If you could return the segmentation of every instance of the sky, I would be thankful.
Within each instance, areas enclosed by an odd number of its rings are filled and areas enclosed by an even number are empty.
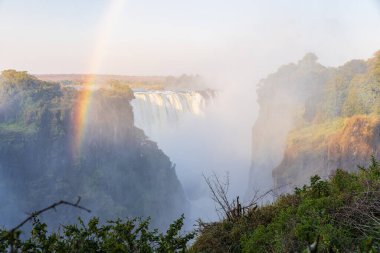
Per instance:
[[[355,58],[367,59],[380,48],[380,0],[374,0],[279,0],[275,1],[235,0],[160,0],[7,0],[0,0],[0,70],[9,69],[26,70],[32,74],[55,73],[83,73],[145,75],[179,75],[184,73],[216,76],[245,76],[252,79],[259,79],[276,70],[280,65],[299,60],[306,52],[313,52],[317,54],[321,63],[330,66],[336,66]]]

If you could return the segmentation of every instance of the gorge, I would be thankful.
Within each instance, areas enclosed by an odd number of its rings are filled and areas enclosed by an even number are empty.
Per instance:
[[[238,127],[250,126],[239,117],[232,121],[228,120],[239,108],[227,109],[232,106],[231,93],[204,88],[197,85],[192,89],[191,78],[187,77],[181,81],[165,78],[145,79],[131,89],[120,79],[95,88],[87,118],[87,127],[82,142],[81,156],[77,160],[72,153],[72,140],[74,109],[80,87],[75,81],[51,80],[45,76],[39,79],[24,72],[8,70],[1,74],[0,135],[1,194],[11,196],[1,211],[10,223],[15,222],[15,215],[21,216],[24,210],[33,210],[60,197],[72,199],[79,195],[83,197],[83,202],[99,216],[105,218],[120,216],[152,216],[155,226],[164,227],[184,211],[193,221],[201,215],[211,220],[216,218],[207,188],[202,181],[202,176],[213,171],[221,175],[230,171],[232,192],[230,196],[242,195],[247,189],[264,191],[274,188],[281,194],[306,183],[309,177],[317,173],[325,179],[338,168],[354,171],[357,165],[365,165],[371,155],[379,158],[380,126],[378,115],[378,94],[380,57],[378,53],[368,61],[353,60],[338,68],[325,67],[318,63],[316,55],[308,54],[297,63],[286,65],[260,82],[257,90],[260,109],[252,134],[251,167],[248,187],[245,181],[249,160],[250,147],[241,144],[249,138]],[[63,215],[61,219],[72,220],[79,214],[75,211]],[[163,80],[171,80],[171,86],[166,88]]]
[[[245,89],[229,90],[219,90],[208,88],[199,76],[159,77],[144,77],[110,76],[97,75],[94,81],[96,89],[114,84],[132,86],[133,96],[131,103],[133,110],[135,126],[143,130],[148,139],[155,142],[164,153],[169,156],[171,161],[175,166],[176,173],[184,189],[186,199],[191,203],[186,213],[189,224],[193,224],[200,216],[208,220],[215,220],[217,216],[214,210],[214,204],[210,197],[208,188],[203,179],[203,175],[207,176],[213,173],[223,176],[228,172],[231,182],[231,196],[240,195],[245,192],[247,185],[246,175],[249,164],[250,149],[249,144],[249,131],[253,116],[235,115],[236,110],[242,112],[249,109],[254,102],[251,97],[244,94],[251,94]],[[40,75],[37,77],[45,81],[58,82],[63,87],[79,88],[87,77],[83,75]]]

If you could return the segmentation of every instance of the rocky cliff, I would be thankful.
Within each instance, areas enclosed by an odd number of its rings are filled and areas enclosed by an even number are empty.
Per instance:
[[[19,220],[24,217],[14,217],[17,212],[30,212],[60,199],[75,200],[78,195],[82,197],[82,204],[93,210],[92,214],[103,219],[112,219],[130,216],[152,216],[153,225],[163,228],[186,210],[186,202],[181,185],[177,178],[174,167],[167,156],[152,142],[147,139],[142,131],[134,126],[133,112],[130,103],[134,95],[128,87],[115,86],[93,92],[90,110],[87,115],[87,125],[82,141],[80,154],[73,155],[74,107],[78,99],[77,89],[63,88],[55,83],[41,81],[25,72],[4,71],[0,77],[0,186],[1,196],[5,196],[7,204],[0,207],[0,212],[6,222]],[[76,217],[84,214],[74,210],[66,210],[58,214],[51,214],[44,218],[55,224],[62,222],[75,221]]]
[[[339,167],[351,171],[357,169],[357,165],[364,165],[371,155],[380,156],[379,116],[380,108],[380,52],[367,61],[353,60],[338,68],[327,68],[317,63],[317,59],[314,55],[310,54],[296,64],[292,64],[282,67],[275,73],[262,80],[258,92],[258,102],[260,106],[259,116],[253,130],[253,146],[251,176],[251,187],[260,186],[260,182],[267,182],[273,180],[272,187],[287,191],[297,186],[307,183],[310,176],[316,174],[326,177]],[[267,179],[262,181],[262,176]]]

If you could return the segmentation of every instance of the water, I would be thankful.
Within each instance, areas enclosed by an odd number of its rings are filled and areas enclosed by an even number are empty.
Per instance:
[[[209,191],[202,176],[207,176],[214,172],[221,176],[229,171],[231,186],[231,199],[238,195],[243,196],[247,187],[250,162],[250,152],[252,116],[243,117],[237,116],[236,112],[243,113],[244,101],[244,96],[225,92],[199,91],[137,91],[132,102],[136,126],[142,129],[150,139],[158,143],[159,147],[169,156],[172,162],[176,164],[176,171],[192,207],[190,219],[193,223],[199,217],[207,221],[216,220],[218,217],[216,213],[214,204],[210,198]]]
[[[131,102],[134,109],[135,125],[143,129],[147,135],[152,139],[157,139],[160,134],[168,128],[177,127],[179,123],[187,117],[204,117],[206,108],[211,103],[212,103],[216,95],[216,91],[206,90],[202,91],[135,91],[134,93],[135,99]]]

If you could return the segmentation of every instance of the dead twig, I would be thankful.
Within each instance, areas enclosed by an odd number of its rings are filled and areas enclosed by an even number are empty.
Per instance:
[[[88,212],[89,213],[92,211],[80,205],[79,204],[81,199],[82,198],[78,196],[78,200],[74,203],[62,200],[51,205],[38,211],[34,212],[30,215],[28,217],[15,227],[10,230],[9,231],[10,234],[12,234],[17,230],[30,221],[36,217],[47,211],[51,209],[55,209],[53,210],[57,209],[55,208],[61,205],[66,205],[74,207]]]
[[[228,196],[228,192],[230,184],[228,172],[226,175],[225,179],[221,180],[215,172],[209,177],[202,175],[209,189],[211,194],[211,198],[215,204],[216,211],[221,219],[227,218],[229,220],[237,220],[248,213],[249,211],[258,209],[258,202],[266,196],[274,191],[273,189],[268,191],[261,195],[259,195],[259,191],[256,191],[251,201],[246,204],[240,202],[239,196],[237,196],[235,200],[230,201]]]

